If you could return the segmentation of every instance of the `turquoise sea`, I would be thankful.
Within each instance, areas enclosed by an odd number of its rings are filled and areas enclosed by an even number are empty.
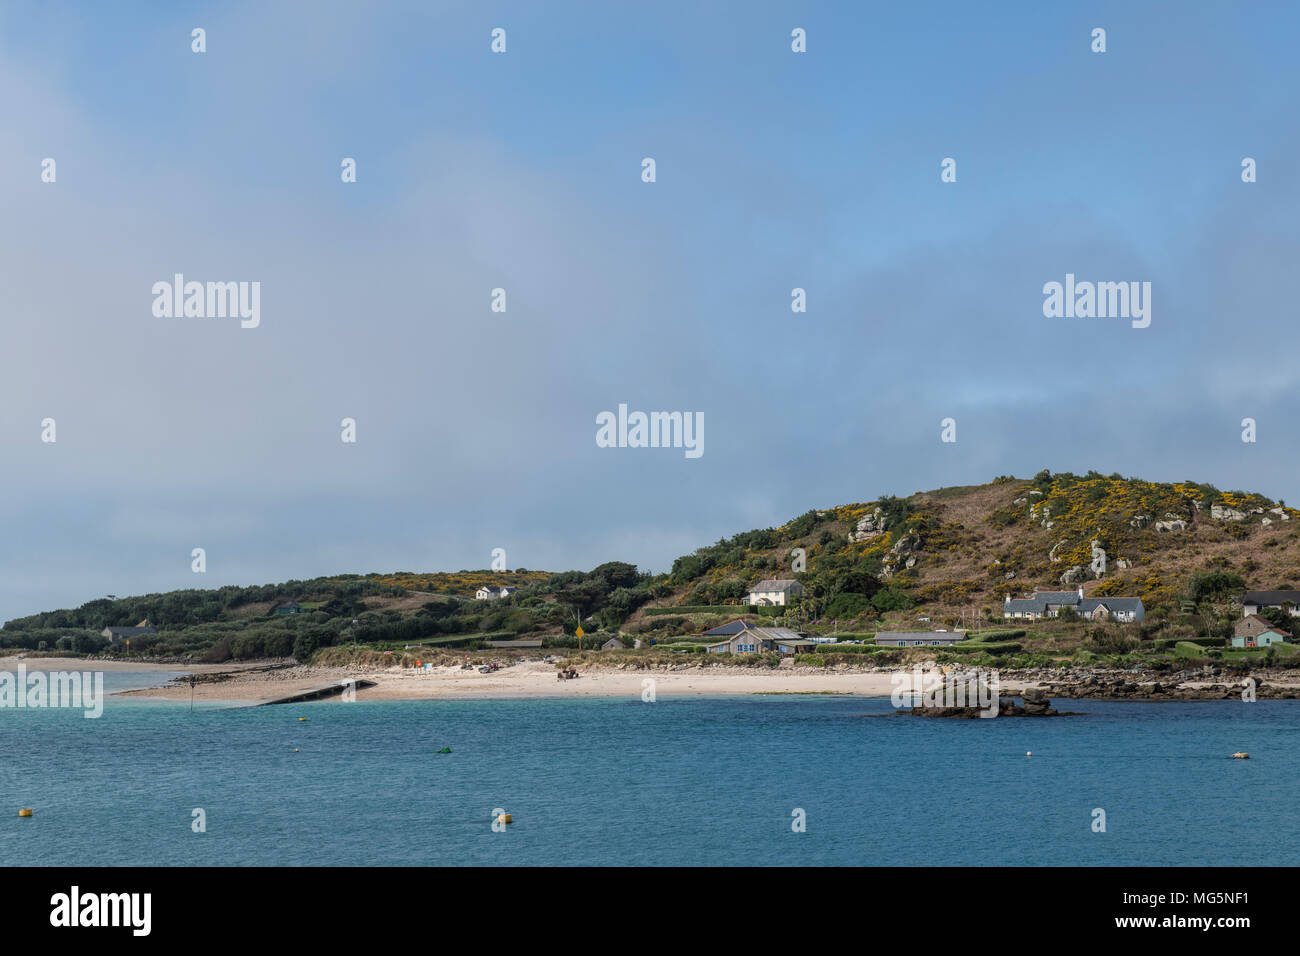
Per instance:
[[[1300,786],[1300,701],[1169,703],[1061,701],[1057,705],[1086,715],[1054,719],[941,720],[894,716],[887,699],[797,696],[662,698],[653,705],[635,699],[319,703],[189,712],[189,703],[110,697],[101,718],[88,720],[75,710],[0,709],[0,865],[489,865],[663,864],[852,865],[1083,865],[1300,864],[1300,827],[1291,808]],[[106,673],[109,690],[160,682],[158,675]],[[498,807],[514,815],[504,833],[490,827]],[[193,809],[206,811],[206,833],[192,831]],[[1095,807],[1106,813],[1106,833],[1092,832]],[[806,833],[791,829],[796,808],[806,814]],[[34,808],[33,819],[19,819],[19,807]],[[1227,759],[1243,749],[1251,760]]]

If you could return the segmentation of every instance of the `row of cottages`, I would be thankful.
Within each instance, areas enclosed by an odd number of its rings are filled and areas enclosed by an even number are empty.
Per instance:
[[[803,596],[804,588],[798,581],[791,579],[769,579],[758,582],[749,592],[747,596],[748,605],[769,606],[785,606],[795,599]]]
[[[1257,615],[1252,614],[1238,621],[1229,642],[1231,647],[1242,648],[1268,647],[1278,643],[1293,643],[1293,635]]]
[[[504,598],[509,596],[519,589],[517,586],[485,586],[477,590],[475,594],[476,600],[491,600]]]
[[[1243,618],[1257,614],[1263,609],[1286,609],[1291,617],[1300,617],[1300,591],[1290,590],[1266,590],[1264,591],[1247,591],[1239,598],[1243,608]]]
[[[1092,621],[1138,622],[1143,620],[1145,611],[1141,599],[1134,597],[1085,598],[1081,586],[1075,591],[1035,591],[1030,597],[1023,599],[1013,599],[1008,595],[1004,601],[1003,618],[1009,620],[1036,620],[1058,616],[1061,610],[1068,608],[1081,618]]]
[[[966,639],[965,631],[909,631],[907,632],[878,632],[875,636],[876,645],[895,647],[922,646],[950,646]]]
[[[135,626],[119,627],[106,627],[99,633],[111,643],[121,640],[127,640],[140,634],[157,634],[157,629],[146,619]]]
[[[772,652],[783,654],[811,653],[815,648],[816,643],[785,627],[759,627],[737,620],[702,633],[706,637],[724,637],[722,641],[707,645],[706,649],[709,654],[728,653],[738,654]]]

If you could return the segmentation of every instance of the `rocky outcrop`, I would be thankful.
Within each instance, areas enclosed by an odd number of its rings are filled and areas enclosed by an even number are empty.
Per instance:
[[[1129,521],[1129,525],[1134,528],[1141,529],[1146,528],[1151,522],[1150,516],[1146,515],[1136,515]]]
[[[1083,669],[1076,667],[1063,674],[1058,670],[1037,669],[1025,671],[1002,671],[1001,680],[1035,681],[1041,684],[1041,692],[1051,698],[1070,698],[1168,700],[1175,701],[1240,700],[1243,689],[1243,675],[1229,676],[1212,665],[1170,673],[1144,674],[1121,670]],[[1255,677],[1254,689],[1257,699],[1297,699],[1300,695],[1300,687],[1293,685],[1276,685]]]
[[[1099,540],[1093,539],[1090,544],[1092,559],[1089,566],[1089,571],[1095,579],[1099,579],[1105,575],[1107,568],[1107,556],[1106,551],[1102,548]]]
[[[1051,706],[1051,702],[1044,691],[1036,689],[1026,689],[1021,696],[1022,704],[1017,705],[1014,697],[999,697],[997,717],[1036,717],[1073,716],[1078,715],[1055,710]],[[915,706],[903,712],[916,716],[936,718],[975,719],[982,717],[983,709],[976,707],[937,707]]]
[[[921,549],[921,541],[919,537],[915,535],[908,534],[900,537],[890,549],[893,553],[901,555],[917,552]]]
[[[1075,584],[1085,579],[1085,573],[1082,565],[1075,565],[1063,573],[1058,580],[1060,584]]]
[[[1178,532],[1185,531],[1187,527],[1187,522],[1174,513],[1166,513],[1165,520],[1155,522],[1154,528],[1158,532]]]
[[[872,513],[861,518],[857,523],[854,531],[849,532],[849,540],[853,542],[859,542],[880,536],[886,532],[889,522],[888,516],[884,515],[878,507]]]
[[[1211,518],[1218,520],[1242,521],[1247,519],[1247,514],[1239,510],[1217,504],[1211,505]]]

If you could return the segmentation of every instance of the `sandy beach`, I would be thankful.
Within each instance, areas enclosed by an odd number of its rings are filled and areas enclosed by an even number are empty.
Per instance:
[[[357,700],[577,697],[642,697],[646,680],[653,680],[655,697],[766,694],[838,694],[888,698],[893,689],[889,673],[780,668],[776,670],[736,667],[676,665],[673,669],[581,668],[577,679],[557,681],[555,664],[538,661],[519,662],[489,674],[456,666],[436,667],[429,671],[409,668],[341,667],[258,662],[214,664],[183,664],[92,660],[72,658],[18,658],[12,656],[0,658],[0,670],[13,670],[21,663],[29,670],[159,671],[160,683],[180,674],[197,674],[203,678],[193,690],[195,702],[254,702],[287,695],[348,678],[375,681],[375,686],[357,690]],[[188,701],[192,693],[188,680],[121,694]]]
[[[196,701],[257,701],[298,692],[347,678],[375,681],[375,686],[357,690],[357,700],[577,697],[641,697],[647,680],[653,680],[656,697],[782,693],[825,693],[888,697],[893,688],[888,673],[825,673],[801,671],[759,671],[748,668],[691,668],[650,671],[612,668],[582,669],[577,679],[557,681],[555,665],[541,662],[519,663],[488,674],[451,665],[426,671],[398,667],[382,669],[306,666],[238,673],[217,683],[199,683],[194,690]],[[189,700],[189,682],[124,693],[135,695]]]
[[[519,661],[488,674],[451,664],[427,670],[396,666],[357,665],[341,666],[301,665],[291,660],[189,664],[46,657],[17,660],[17,656],[0,657],[0,670],[14,670],[21,663],[29,670],[157,671],[159,687],[121,691],[118,695],[180,700],[215,703],[257,703],[306,691],[349,678],[374,682],[374,686],[357,689],[357,700],[383,700],[641,697],[651,679],[657,700],[677,696],[722,696],[772,694],[829,694],[888,698],[894,690],[891,671],[859,671],[849,668],[780,667],[775,669],[677,663],[665,667],[644,669],[618,664],[580,666],[578,679],[556,680],[556,664],[537,660]],[[1042,687],[1056,676],[1026,673],[1015,676],[1002,675],[1001,692],[1016,695],[1026,687]],[[1295,692],[1295,671],[1268,675],[1272,687]],[[192,673],[200,677],[192,693],[188,680],[172,680]],[[1212,686],[1205,680],[1190,680],[1180,686],[1191,688]],[[1113,696],[1098,686],[1092,693],[1060,696]]]

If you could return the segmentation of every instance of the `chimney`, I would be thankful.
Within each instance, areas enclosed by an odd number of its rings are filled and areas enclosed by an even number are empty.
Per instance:
[[[1004,595],[1004,604],[1008,604],[1011,600],[1009,594],[1005,594],[1007,595]]]
[[[1079,585],[1077,591],[1079,599],[1081,600],[1084,598],[1084,594],[1082,585]]]

